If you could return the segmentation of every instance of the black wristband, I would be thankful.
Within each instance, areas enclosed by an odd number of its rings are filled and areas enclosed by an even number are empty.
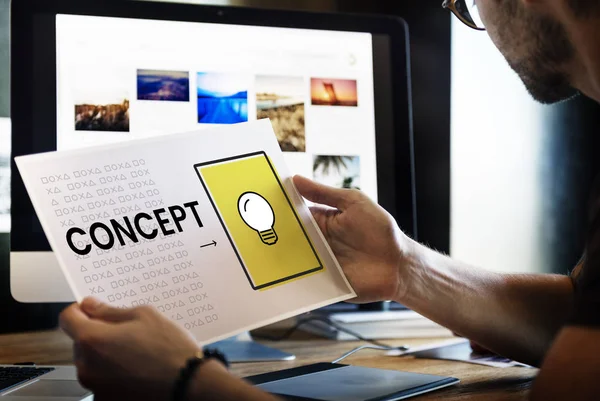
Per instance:
[[[215,349],[205,349],[204,351],[198,353],[193,357],[187,360],[185,366],[181,368],[179,376],[175,382],[173,389],[172,400],[175,401],[183,401],[185,396],[188,385],[190,380],[196,371],[202,364],[210,359],[217,359],[227,367],[229,366],[227,359],[222,353]]]

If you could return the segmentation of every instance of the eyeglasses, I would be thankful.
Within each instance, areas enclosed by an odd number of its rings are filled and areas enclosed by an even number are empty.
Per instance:
[[[481,20],[475,0],[444,0],[442,6],[447,9],[448,9],[465,24],[470,27],[477,30],[483,31],[485,28]]]

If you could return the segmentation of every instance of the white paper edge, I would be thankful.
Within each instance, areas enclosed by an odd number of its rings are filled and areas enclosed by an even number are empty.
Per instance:
[[[356,293],[353,287],[352,287],[339,263],[322,232],[319,227],[310,210],[307,206],[302,197],[297,190],[293,182],[292,176],[284,183],[288,187],[288,192],[293,193],[292,197],[295,197],[294,202],[298,202],[298,203],[303,210],[308,213],[309,219],[312,224],[316,229],[317,233],[324,244],[326,249],[331,256],[335,266],[338,270],[350,291],[351,291],[351,298],[356,297]],[[290,187],[293,191],[289,191]]]

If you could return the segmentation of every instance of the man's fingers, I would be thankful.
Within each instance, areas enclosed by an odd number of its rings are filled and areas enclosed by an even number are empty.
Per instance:
[[[95,298],[87,297],[82,302],[80,306],[82,311],[86,313],[91,318],[115,323],[127,321],[135,319],[137,316],[135,309],[124,309],[111,306]]]
[[[294,184],[301,195],[310,201],[316,203],[331,206],[343,211],[348,208],[351,204],[357,201],[355,192],[348,190],[335,188],[320,184],[307,178],[297,175],[293,179]]]
[[[90,322],[89,316],[83,312],[78,304],[74,303],[65,309],[60,315],[59,324],[63,331],[71,338],[76,339],[80,336],[81,332],[86,329]]]

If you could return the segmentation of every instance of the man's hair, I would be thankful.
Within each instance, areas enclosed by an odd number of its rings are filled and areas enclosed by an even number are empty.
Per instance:
[[[597,16],[600,12],[600,0],[568,0],[568,3],[574,14],[578,17],[583,17],[592,15]]]

